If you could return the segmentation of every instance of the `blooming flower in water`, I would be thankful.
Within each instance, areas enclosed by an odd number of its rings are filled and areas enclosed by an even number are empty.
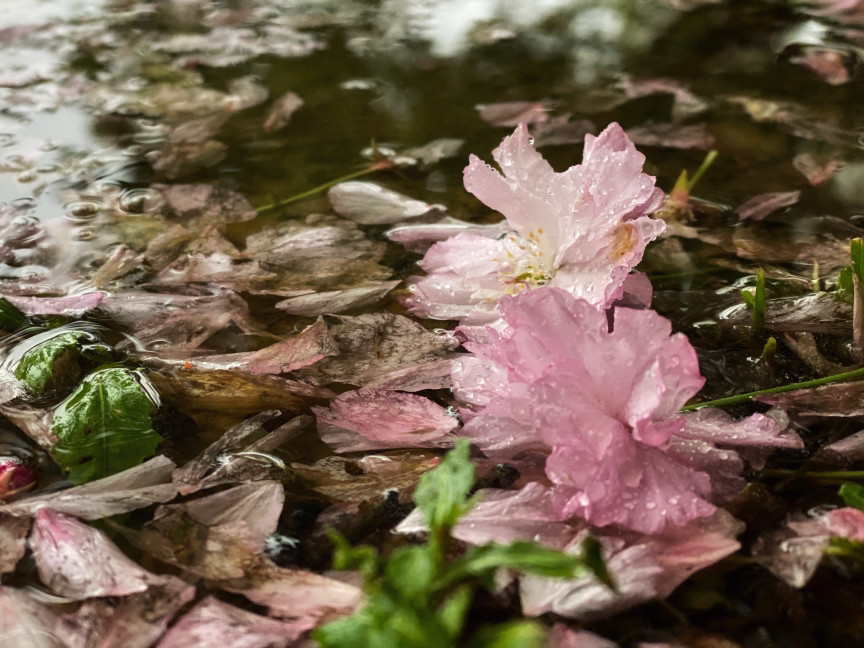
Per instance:
[[[615,524],[645,533],[657,533],[669,522],[676,526],[715,512],[715,499],[733,494],[745,484],[740,476],[744,464],[736,451],[720,449],[714,444],[800,447],[800,438],[784,435],[774,420],[758,414],[737,423],[718,411],[680,415],[678,411],[703,385],[694,350],[684,334],[671,334],[671,323],[653,311],[615,308],[613,331],[609,332],[607,316],[588,303],[556,288],[546,287],[501,300],[501,313],[506,326],[500,331],[487,331],[489,343],[466,343],[473,356],[455,361],[452,375],[456,397],[475,406],[475,414],[466,413],[465,431],[488,456],[503,457],[531,448],[547,453],[546,474],[555,485],[555,503],[563,517],[580,516],[596,526]]]
[[[513,295],[545,284],[563,288],[601,310],[621,296],[623,283],[631,269],[641,260],[646,244],[664,231],[665,222],[647,216],[662,205],[663,194],[653,177],[641,172],[644,159],[617,123],[610,124],[598,137],[586,136],[583,163],[558,174],[534,148],[526,126],[522,124],[492,153],[503,175],[473,155],[464,172],[465,187],[482,201],[505,216],[512,231],[498,240],[467,232],[433,245],[420,264],[428,276],[414,278],[406,304],[411,311],[425,317],[460,320],[464,324],[487,323],[498,319],[497,302],[503,294]]]

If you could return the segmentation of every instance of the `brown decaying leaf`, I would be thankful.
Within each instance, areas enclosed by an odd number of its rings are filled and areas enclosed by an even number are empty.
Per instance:
[[[298,371],[297,375],[314,383],[324,385],[336,382],[360,386],[394,371],[450,357],[452,353],[460,344],[453,336],[433,333],[406,317],[390,313],[377,313],[357,316],[336,316],[339,323],[329,328],[341,351],[340,355],[324,358],[315,364]]]

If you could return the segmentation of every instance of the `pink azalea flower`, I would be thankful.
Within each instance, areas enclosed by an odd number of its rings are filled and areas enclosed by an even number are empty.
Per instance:
[[[409,288],[414,293],[405,301],[410,311],[425,317],[461,320],[463,324],[487,323],[497,319],[497,300],[502,296],[545,285],[561,287],[598,308],[605,308],[622,295],[622,286],[630,270],[641,260],[646,244],[664,231],[665,222],[647,216],[662,205],[663,192],[654,187],[655,178],[641,172],[644,159],[617,123],[610,124],[599,136],[586,135],[583,163],[557,174],[535,149],[524,123],[492,153],[503,175],[472,155],[464,174],[465,187],[490,207],[502,213],[512,231],[498,240],[467,232],[433,245],[421,263],[428,276],[415,278]]]
[[[741,445],[801,447],[796,435],[783,435],[780,426],[767,416],[756,415],[737,423],[722,414],[679,414],[679,410],[703,385],[696,355],[684,334],[671,334],[671,323],[653,311],[615,308],[613,331],[609,331],[606,313],[560,289],[545,287],[501,300],[503,331],[487,330],[488,343],[466,342],[473,356],[454,361],[452,376],[456,397],[475,407],[465,413],[465,431],[489,457],[504,458],[529,449],[547,453],[546,474],[555,485],[555,504],[562,517],[581,516],[595,526],[618,525],[645,533],[658,533],[668,522],[678,526],[715,512],[715,501],[733,495],[744,483],[740,476],[744,464],[736,452],[716,447]]]

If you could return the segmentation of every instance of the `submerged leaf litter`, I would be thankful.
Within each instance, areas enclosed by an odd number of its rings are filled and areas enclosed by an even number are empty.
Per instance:
[[[818,646],[864,644],[859,605],[864,567],[862,392],[859,380],[769,394],[677,417],[679,406],[855,371],[862,361],[858,264],[849,242],[864,235],[859,62],[864,11],[855,2],[615,2],[472,3],[473,14],[452,3],[370,2],[55,1],[0,17],[0,326],[0,579],[0,646],[161,646],[430,645],[667,646]],[[641,196],[607,231],[599,224],[565,252],[566,232],[518,225],[526,189],[560,186],[566,174],[542,175],[533,147],[559,172],[626,140],[645,156],[638,183],[654,177],[668,197],[658,213],[648,186],[610,187],[615,197]],[[617,272],[609,291],[592,299],[608,318],[549,291],[592,292],[571,282],[603,239],[623,265],[591,275],[592,289]],[[535,160],[508,197],[483,159],[521,145],[502,172]],[[627,369],[650,357],[655,364],[632,386]],[[441,460],[459,435],[473,439],[469,464],[464,444]],[[585,198],[575,179],[568,200]],[[562,432],[587,429],[574,443]]]

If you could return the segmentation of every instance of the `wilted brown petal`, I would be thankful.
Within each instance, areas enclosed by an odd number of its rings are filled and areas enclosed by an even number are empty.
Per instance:
[[[743,525],[722,509],[709,518],[703,518],[682,527],[668,527],[666,531],[655,536],[594,534],[602,544],[607,567],[616,583],[618,591],[614,592],[589,574],[570,581],[544,578],[528,575],[521,578],[521,599],[524,613],[530,616],[551,612],[574,619],[585,620],[609,615],[657,597],[665,597],[694,572],[715,563],[737,550],[740,545],[734,538],[743,530]],[[581,546],[582,536],[577,536],[570,546],[574,552]]]
[[[622,85],[627,98],[632,99],[658,94],[671,94],[674,98],[671,116],[674,122],[699,116],[710,110],[710,104],[696,95],[680,81],[670,78],[652,78],[642,79],[630,78],[624,80]]]
[[[824,549],[829,545],[831,534],[821,520],[814,518],[807,518],[801,515],[797,515],[787,520],[784,526],[760,537],[754,545],[752,550],[753,556],[767,558],[767,568],[777,577],[792,587],[799,588],[804,586],[814,574],[820,563]]]
[[[220,224],[244,222],[254,219],[257,213],[248,201],[240,194],[217,185],[200,184],[184,185],[166,185],[156,184],[151,188],[161,193],[170,215],[178,220],[186,227],[194,231],[201,231],[207,224]]]
[[[170,478],[176,483],[185,486],[189,486],[197,483],[209,472],[218,466],[217,458],[227,452],[239,450],[265,434],[263,425],[281,414],[277,409],[258,413],[228,430],[202,452],[199,456],[173,471]]]
[[[289,123],[292,116],[304,103],[302,99],[294,92],[288,91],[277,99],[273,101],[266,117],[262,129],[267,133],[271,133],[279,130],[283,128]]]
[[[807,44],[792,44],[780,55],[786,58],[791,63],[803,66],[818,75],[828,84],[834,86],[844,85],[852,79],[858,65],[858,54],[851,49]]]
[[[352,613],[361,601],[363,594],[361,588],[312,572],[278,567],[266,560],[260,560],[256,566],[251,567],[246,578],[223,582],[219,584],[222,589],[241,594],[256,604],[266,606],[271,616],[295,619],[317,619],[323,622]]]
[[[797,332],[806,331],[814,333],[825,333],[839,335],[851,335],[852,306],[828,292],[820,292],[800,297],[794,297],[770,299],[766,301],[765,325],[769,330],[783,332]],[[751,316],[744,304],[728,309],[721,314],[721,320],[737,325],[749,325]]]
[[[427,215],[434,211],[441,212],[444,208],[437,205],[433,205],[414,199],[371,182],[350,181],[337,184],[328,190],[328,199],[336,213],[362,225],[377,225],[398,223]]]
[[[390,240],[400,243],[410,251],[422,253],[435,242],[444,240],[463,232],[485,236],[489,238],[497,238],[510,231],[506,219],[490,225],[472,223],[446,216],[439,220],[429,223],[400,225],[388,230],[385,234]]]
[[[352,309],[370,306],[376,304],[401,282],[400,280],[377,282],[372,285],[334,291],[319,292],[291,297],[275,304],[275,307],[292,315],[311,317],[323,314],[338,314]]]
[[[562,623],[556,623],[550,630],[547,644],[548,648],[618,648],[618,645],[611,641],[593,633],[583,630],[572,629]],[[638,648],[664,648],[660,645],[652,642],[650,645],[645,643],[640,644]]]
[[[78,317],[100,305],[105,294],[97,291],[63,297],[21,297],[6,295],[5,298],[17,308],[27,315],[42,314],[54,314]]]
[[[64,615],[63,624],[64,636],[72,637],[70,648],[85,646],[136,648],[150,648],[164,632],[166,627],[178,611],[195,598],[195,588],[172,576],[166,576],[164,583],[151,585],[146,591],[117,599],[113,598],[89,599],[75,613]]]
[[[60,637],[66,637],[59,615],[50,607],[37,602],[24,591],[16,588],[0,585],[0,646],[11,648],[65,648],[69,645]]]
[[[532,124],[545,122],[549,118],[547,113],[548,108],[544,102],[513,101],[488,104],[480,104],[475,106],[480,118],[492,126],[501,127],[514,127],[521,123]]]
[[[26,549],[26,540],[30,527],[30,520],[25,517],[17,517],[0,513],[0,575],[14,571],[19,560],[24,556]]]
[[[573,144],[579,144],[583,142],[586,134],[597,135],[598,129],[592,121],[586,119],[572,120],[572,114],[567,114],[551,117],[546,121],[532,125],[530,129],[531,134],[534,138],[536,147],[553,146]]]
[[[714,146],[714,137],[708,132],[705,124],[682,125],[673,123],[661,123],[635,127],[629,129],[625,132],[635,144],[642,146],[651,146],[680,149],[695,149],[708,150]]]
[[[177,493],[176,485],[169,483],[175,464],[164,456],[157,456],[144,463],[111,476],[61,491],[36,495],[0,506],[0,515],[33,516],[42,508],[88,520],[94,520],[128,512],[173,499]]]
[[[341,355],[324,358],[312,366],[299,370],[296,374],[317,384],[324,385],[335,382],[360,386],[393,371],[448,358],[459,345],[458,341],[450,335],[441,335],[428,331],[415,322],[403,316],[390,313],[378,313],[356,316],[336,316],[340,323],[330,327],[330,332],[341,350]]]
[[[834,442],[822,447],[814,458],[814,462],[847,467],[860,462],[864,461],[864,429],[838,441]]]
[[[838,153],[833,153],[825,155],[819,155],[811,153],[801,153],[794,157],[792,163],[795,169],[805,176],[812,186],[818,186],[830,179],[846,163]]]
[[[352,222],[334,217],[312,214],[303,221],[291,220],[285,221],[247,237],[246,256],[268,264],[279,273],[280,281],[269,288],[275,294],[306,289],[325,291],[352,288],[373,281],[389,279],[392,270],[379,264],[386,247],[386,243],[372,241]]]
[[[176,350],[188,350],[195,349],[214,333],[222,330],[233,322],[244,330],[248,319],[248,307],[240,297],[226,293],[214,295],[192,296],[137,292],[120,292],[106,296],[101,305],[101,310],[124,330],[128,331],[136,340],[145,345]]]
[[[120,244],[114,247],[106,260],[90,277],[90,282],[95,288],[123,287],[123,283],[134,283],[141,278],[135,277],[130,281],[124,282],[120,281],[132,273],[139,275],[143,274],[144,255],[139,253],[124,245]]]
[[[739,96],[732,96],[724,98],[728,103],[740,107],[756,122],[779,124],[785,130],[798,137],[831,144],[846,149],[855,148],[858,138],[853,127],[840,124],[835,120],[830,120],[800,104],[794,102],[774,101],[757,97]]]
[[[401,490],[414,487],[423,474],[437,465],[439,461],[438,455],[428,451],[414,450],[401,452],[388,451],[375,455],[370,455],[359,461],[354,461],[337,456],[327,457],[310,466],[294,463],[290,468],[300,477],[309,482],[311,489],[338,501],[349,502],[362,502],[368,500],[380,499],[381,493],[390,490]]]
[[[241,485],[180,504],[165,505],[158,508],[153,520],[145,525],[141,534],[141,546],[158,559],[208,579],[238,578],[243,576],[252,559],[263,551],[265,539],[275,531],[284,501],[284,491],[280,482],[261,481]]]
[[[553,505],[552,489],[537,482],[531,482],[519,491],[484,489],[478,492],[477,497],[481,500],[466,515],[460,518],[453,530],[453,537],[473,545],[481,545],[491,540],[503,544],[518,541],[537,542],[560,550],[565,548],[585,525],[578,520],[571,524],[561,519]],[[416,509],[395,528],[398,533],[412,534],[427,531],[423,513]]]
[[[864,415],[864,381],[831,384],[809,389],[804,389],[778,394],[757,396],[756,400],[778,407],[794,411],[802,415],[830,417],[854,417]]]
[[[247,367],[254,373],[276,374],[287,373],[312,364],[325,357],[338,355],[340,351],[338,346],[330,334],[324,321],[320,316],[314,324],[307,327],[297,335],[281,342],[252,353],[246,359]]]
[[[793,191],[789,192],[772,192],[760,194],[752,197],[740,205],[736,210],[740,220],[749,220],[758,221],[778,210],[792,205],[798,202],[800,198],[800,191]]]
[[[366,387],[414,392],[430,389],[449,389],[452,384],[450,373],[452,360],[447,359],[429,362],[419,365],[394,370],[378,376],[367,383]]]
[[[147,157],[154,169],[168,179],[175,179],[215,165],[224,160],[227,155],[227,145],[213,140],[201,142],[189,141],[175,143],[166,142],[160,150],[151,152]]]
[[[211,596],[201,601],[190,611],[177,621],[159,643],[157,648],[212,648],[218,645],[233,648],[289,648],[305,632],[315,626],[315,622],[310,618],[288,623],[263,617],[220,601]]]
[[[339,453],[388,448],[431,447],[437,448],[452,446],[453,438],[451,434],[459,425],[458,420],[443,407],[421,396],[396,391],[367,388],[344,393],[332,401],[329,408],[317,407],[312,408],[318,419],[318,431],[321,439]]]
[[[334,396],[333,392],[304,383],[276,376],[252,373],[247,370],[217,369],[208,369],[184,366],[186,361],[159,363],[152,361],[148,365],[164,367],[179,366],[180,370],[174,373],[163,371],[150,373],[150,378],[163,398],[194,418],[200,414],[217,413],[223,417],[230,416],[239,417],[269,409],[278,409],[291,412],[301,412],[309,399],[328,399]]]
[[[175,578],[171,576],[158,576],[142,569],[119,550],[104,533],[71,517],[42,508],[36,515],[30,537],[29,543],[42,582],[57,594],[74,600],[110,596],[124,596],[145,591],[151,585],[161,585]]]

